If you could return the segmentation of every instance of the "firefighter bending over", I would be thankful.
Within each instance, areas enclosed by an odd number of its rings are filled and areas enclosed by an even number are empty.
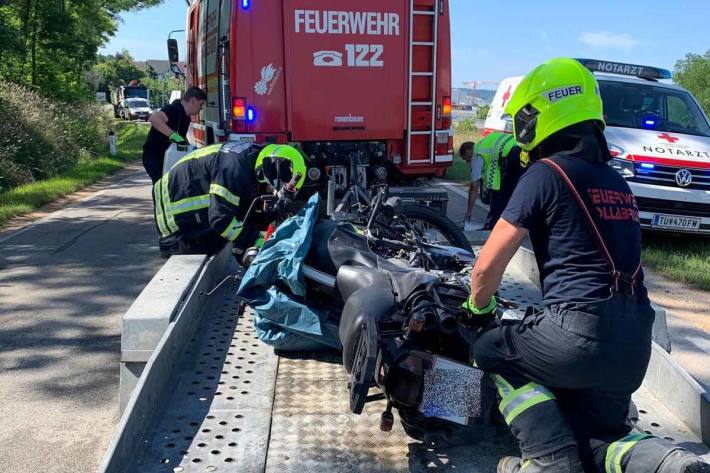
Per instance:
[[[149,120],[151,127],[143,148],[143,165],[153,184],[162,176],[164,157],[166,151],[172,142],[180,144],[187,144],[186,136],[190,125],[190,116],[199,114],[206,102],[207,97],[204,91],[196,87],[190,87],[183,95],[181,100],[176,100],[156,113],[152,114]]]
[[[188,154],[175,164],[154,186],[155,220],[163,240],[178,240],[181,254],[215,254],[228,242],[234,242],[235,254],[239,257],[257,238],[260,230],[264,229],[274,218],[273,212],[264,213],[260,207],[251,213],[248,222],[244,220],[255,198],[281,188],[291,181],[295,184],[293,191],[299,190],[305,181],[306,171],[305,159],[296,148],[286,145],[269,145],[265,147],[243,142],[235,142],[208,146]]]
[[[603,133],[604,125],[599,87],[593,75],[577,61],[560,57],[540,65],[523,79],[505,110],[513,119],[514,138],[532,161],[482,250],[472,272],[472,295],[464,305],[472,317],[489,317],[496,309],[495,293],[508,263],[526,235],[530,236],[540,272],[544,309],[529,314],[521,321],[490,329],[474,342],[472,352],[475,364],[492,375],[501,398],[499,409],[519,443],[523,458],[505,457],[498,464],[498,473],[535,472],[685,473],[710,471],[710,466],[697,457],[663,439],[632,430],[627,418],[632,393],[641,385],[649,362],[654,315],[644,286],[640,258],[640,232],[637,206],[626,181],[606,163],[611,159]]]

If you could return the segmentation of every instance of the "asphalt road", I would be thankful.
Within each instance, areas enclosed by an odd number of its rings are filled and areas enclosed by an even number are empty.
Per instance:
[[[119,368],[121,316],[161,265],[151,213],[150,183],[142,169],[138,172],[131,175],[85,200],[52,214],[17,232],[0,236],[0,400],[0,472],[91,472],[96,470],[118,419]]]
[[[707,319],[710,302],[710,293],[691,289],[657,275],[646,268],[646,286],[652,301],[664,307],[667,313],[667,320],[672,346],[671,356],[702,385],[706,390],[710,390],[710,323]],[[467,189],[462,185],[442,181],[441,185],[447,189],[449,197],[448,213],[455,222],[462,222],[465,213]],[[480,205],[473,214],[477,223],[482,223],[486,212]]]

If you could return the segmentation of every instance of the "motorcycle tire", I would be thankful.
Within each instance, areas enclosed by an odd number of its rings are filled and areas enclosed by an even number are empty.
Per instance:
[[[404,206],[401,210],[401,214],[411,221],[420,221],[425,223],[436,229],[439,233],[447,239],[450,245],[469,251],[473,251],[470,243],[462,231],[451,219],[431,208],[419,205]]]

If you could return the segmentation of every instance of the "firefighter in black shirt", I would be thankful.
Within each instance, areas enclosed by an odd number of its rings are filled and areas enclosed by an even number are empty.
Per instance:
[[[143,166],[154,184],[162,176],[164,155],[171,142],[182,143],[188,143],[185,138],[190,124],[190,117],[199,114],[206,101],[206,93],[197,87],[191,87],[184,94],[181,100],[176,100],[156,113],[152,114],[149,120],[151,127],[143,148]]]
[[[633,473],[690,473],[710,471],[710,467],[697,457],[663,439],[633,430],[627,419],[632,394],[641,384],[649,361],[654,314],[644,286],[641,266],[639,212],[627,182],[606,163],[611,159],[603,132],[604,124],[598,85],[592,73],[574,59],[553,59],[536,68],[522,80],[505,110],[513,119],[514,138],[533,162],[517,185],[505,210],[479,255],[471,275],[472,295],[464,305],[471,317],[486,321],[496,309],[495,293],[507,265],[525,237],[529,234],[539,269],[544,309],[528,313],[522,321],[503,324],[484,333],[473,343],[472,356],[479,368],[491,373],[501,398],[499,409],[519,443],[523,457],[503,457],[498,466],[498,473],[561,473],[580,472]]]

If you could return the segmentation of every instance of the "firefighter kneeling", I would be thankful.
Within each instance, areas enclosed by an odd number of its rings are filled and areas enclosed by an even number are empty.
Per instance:
[[[161,246],[178,241],[181,254],[215,254],[228,242],[233,242],[235,255],[239,258],[257,239],[259,232],[276,218],[274,211],[264,212],[262,208],[253,209],[246,222],[246,216],[255,198],[274,191],[284,191],[284,186],[290,182],[292,187],[288,191],[297,192],[305,181],[306,167],[304,158],[296,148],[286,145],[269,145],[265,147],[243,142],[234,142],[209,146],[190,153],[175,164],[154,186],[155,219],[161,236]]]
[[[500,395],[500,411],[519,443],[523,457],[505,457],[498,464],[498,473],[534,472],[559,473],[579,472],[634,473],[697,473],[710,471],[710,466],[673,443],[633,430],[627,420],[631,396],[640,387],[649,361],[654,313],[647,296],[640,261],[640,230],[636,204],[626,181],[606,163],[611,159],[603,132],[604,124],[598,85],[592,73],[575,60],[560,57],[538,67],[522,80],[505,110],[512,116],[514,136],[520,147],[527,152],[532,164],[521,178],[502,215],[480,253],[472,273],[472,295],[464,306],[473,318],[488,318],[496,309],[495,291],[510,260],[528,233],[534,249],[542,284],[544,309],[527,315],[522,321],[506,324],[483,333],[473,344],[472,354],[477,366],[491,374]],[[606,203],[590,196],[609,190],[625,197],[608,209]],[[623,207],[624,220],[604,216],[618,215]]]

